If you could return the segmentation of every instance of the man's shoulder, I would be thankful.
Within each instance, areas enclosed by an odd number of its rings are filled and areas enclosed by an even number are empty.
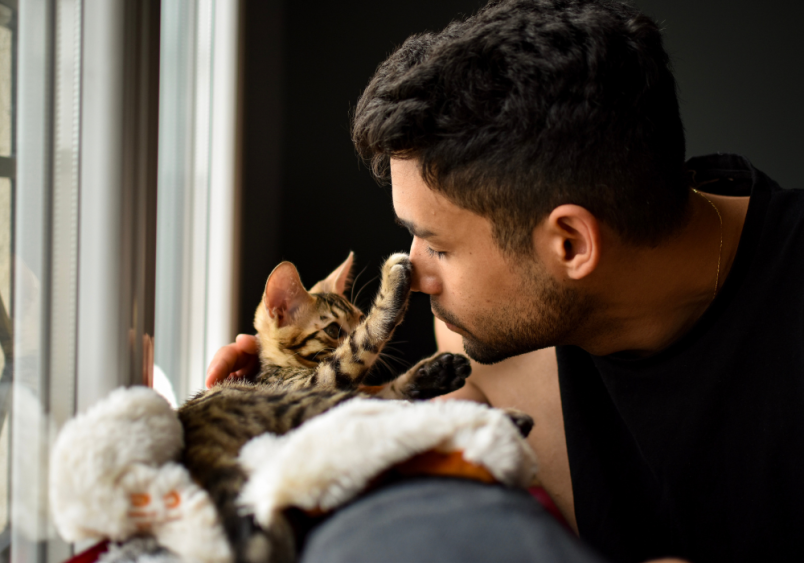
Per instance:
[[[764,271],[766,275],[773,276],[776,271],[776,277],[781,279],[788,276],[798,277],[804,284],[804,189],[782,189],[774,186],[763,195],[767,201],[761,220],[755,220],[752,228],[757,231],[755,235],[744,233],[744,238],[748,241],[755,237],[758,250],[754,268]],[[799,291],[800,297],[804,300],[804,294]]]
[[[781,233],[786,234],[804,236],[804,189],[792,189],[775,189],[771,190],[767,216],[768,220],[771,222],[769,226],[774,228]]]

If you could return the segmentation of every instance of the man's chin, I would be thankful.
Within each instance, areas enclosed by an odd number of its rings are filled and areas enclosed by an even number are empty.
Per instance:
[[[511,350],[506,350],[499,347],[489,345],[464,336],[463,340],[464,350],[468,357],[480,364],[487,365],[495,364],[514,356],[524,353],[523,351]]]

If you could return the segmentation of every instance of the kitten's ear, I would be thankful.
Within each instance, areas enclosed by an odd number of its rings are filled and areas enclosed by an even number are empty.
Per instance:
[[[313,286],[310,291],[312,293],[335,293],[343,295],[350,280],[350,276],[353,262],[354,253],[351,250],[346,260],[328,276],[324,280],[320,281]]]
[[[263,303],[270,317],[276,319],[279,327],[285,326],[291,321],[294,313],[305,304],[309,303],[314,300],[304,288],[297,270],[294,265],[289,262],[281,262],[273,271],[268,278],[263,295]]]

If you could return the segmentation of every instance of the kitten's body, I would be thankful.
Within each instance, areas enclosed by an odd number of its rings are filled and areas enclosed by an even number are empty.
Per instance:
[[[238,516],[235,502],[246,476],[237,463],[237,455],[246,441],[266,432],[284,434],[308,419],[362,393],[360,385],[405,313],[410,287],[411,267],[407,255],[397,254],[390,257],[383,267],[381,288],[367,317],[343,297],[352,256],[335,272],[307,292],[302,286],[295,268],[287,262],[279,265],[269,277],[263,299],[255,314],[255,324],[260,342],[262,371],[253,382],[226,381],[192,398],[178,410],[185,434],[185,447],[182,460],[193,476],[212,496],[239,561],[293,560],[295,548],[290,527],[273,529],[269,537],[260,532],[249,519]],[[461,356],[442,354],[421,362],[374,394],[383,398],[422,399],[440,395],[461,387],[470,370],[468,360]]]

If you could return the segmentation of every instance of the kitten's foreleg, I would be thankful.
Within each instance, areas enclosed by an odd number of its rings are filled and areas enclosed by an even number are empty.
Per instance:
[[[330,356],[319,365],[314,379],[316,386],[323,386],[335,389],[356,389],[377,359],[383,347],[390,339],[396,326],[401,322],[407,307],[411,283],[411,264],[407,254],[397,253],[388,258],[383,266],[381,286],[368,315],[352,334],[348,336]]]
[[[419,362],[405,373],[383,386],[374,396],[379,398],[388,399],[424,400],[443,395],[463,387],[466,379],[471,373],[471,365],[467,357],[459,354],[443,353],[438,353],[433,356]]]

